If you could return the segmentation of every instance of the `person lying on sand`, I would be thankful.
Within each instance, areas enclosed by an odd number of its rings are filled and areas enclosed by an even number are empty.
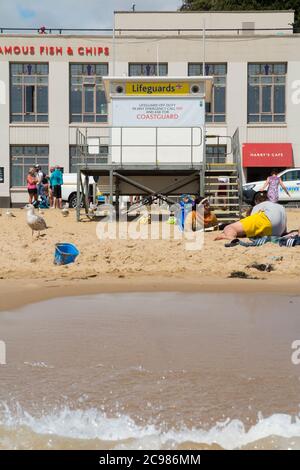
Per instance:
[[[271,202],[267,200],[267,194],[265,191],[265,195],[260,198],[265,197],[265,201],[261,202],[254,207],[251,212],[251,215],[225,227],[224,231],[219,236],[214,239],[216,240],[231,240],[244,237],[251,238],[258,238],[266,236],[281,236],[286,233],[287,221],[286,213],[284,207],[276,203]]]

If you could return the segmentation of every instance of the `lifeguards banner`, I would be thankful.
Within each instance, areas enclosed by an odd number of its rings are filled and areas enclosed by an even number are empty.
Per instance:
[[[112,125],[118,127],[203,127],[205,119],[205,108],[203,99],[163,98],[144,99],[140,98],[124,99],[114,99],[112,106]]]
[[[134,82],[126,82],[125,93],[127,95],[148,95],[186,95],[190,94],[190,84],[187,82]]]

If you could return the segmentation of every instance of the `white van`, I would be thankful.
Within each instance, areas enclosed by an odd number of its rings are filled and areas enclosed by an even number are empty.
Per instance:
[[[69,203],[69,208],[76,208],[77,204],[77,173],[64,173],[63,175],[62,196],[62,200]],[[108,195],[108,187],[100,186],[100,190],[104,193],[103,196],[98,197],[98,203],[105,203],[106,201],[105,195]],[[93,186],[95,182],[94,178],[90,175],[89,180],[90,189],[89,193],[91,197],[93,193]],[[125,204],[129,201],[129,197],[123,195],[120,199],[120,204]],[[82,176],[83,181],[85,176]],[[82,202],[81,205],[82,208]]]
[[[300,201],[300,168],[294,168],[292,169],[288,169],[278,173],[287,189],[291,197],[288,196],[283,189],[279,185],[279,202],[285,203],[286,202]],[[266,180],[261,181],[251,182],[243,185],[243,193],[244,199],[247,203],[251,203],[254,201],[256,193],[262,190]]]

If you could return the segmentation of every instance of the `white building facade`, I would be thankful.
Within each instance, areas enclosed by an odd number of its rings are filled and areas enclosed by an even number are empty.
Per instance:
[[[0,34],[0,206],[20,205],[27,201],[25,182],[28,169],[38,163],[47,174],[50,166],[59,165],[67,172],[76,171],[76,128],[93,128],[93,136],[107,134],[111,111],[106,101],[102,80],[104,76],[154,76],[182,77],[200,75],[212,75],[214,79],[213,100],[206,108],[207,138],[207,160],[213,162],[222,162],[231,155],[231,138],[238,128],[245,180],[263,179],[274,168],[300,167],[300,34],[293,34],[291,26],[295,18],[292,11],[281,12],[120,12],[115,14],[114,31],[107,35],[27,34]],[[90,155],[91,164],[106,160],[109,150],[104,144],[98,154]]]

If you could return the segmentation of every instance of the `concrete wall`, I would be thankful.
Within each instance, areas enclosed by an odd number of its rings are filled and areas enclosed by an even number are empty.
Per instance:
[[[273,12],[269,11],[235,12],[142,12],[137,11],[135,12],[115,12],[115,29],[132,29],[136,28],[143,29],[149,28],[166,29],[175,29],[179,30],[188,29],[198,29],[203,27],[204,20],[206,29],[242,29],[246,27],[245,23],[254,23],[254,27],[258,29],[271,28],[278,29],[278,33],[281,28],[291,28],[290,24],[294,22],[294,15],[293,11],[279,11]],[[143,35],[150,35],[154,32],[140,32],[136,31],[136,34]],[[265,31],[260,31],[255,34],[269,34]],[[117,32],[117,34],[129,34],[124,32]],[[187,34],[182,31],[179,34]],[[197,34],[192,32],[188,34]],[[217,31],[213,34],[219,34]],[[229,32],[225,34],[233,34]],[[251,32],[246,33],[251,35]],[[286,34],[282,31],[281,34]]]

